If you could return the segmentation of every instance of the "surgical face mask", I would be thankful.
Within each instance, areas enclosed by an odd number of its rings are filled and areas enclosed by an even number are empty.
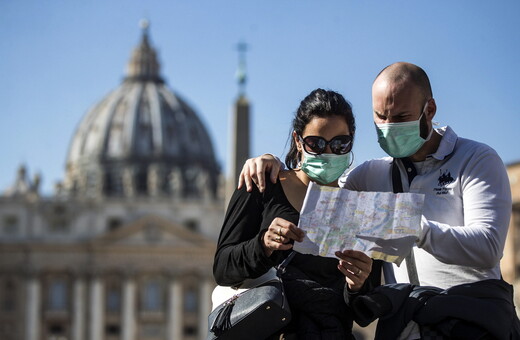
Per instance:
[[[382,149],[391,157],[398,158],[408,157],[416,153],[422,146],[425,142],[429,140],[433,131],[433,127],[430,131],[426,139],[422,138],[420,134],[421,119],[428,104],[428,101],[425,105],[422,113],[418,120],[409,122],[375,124],[378,137],[378,141]]]
[[[314,155],[303,150],[303,160],[301,164],[301,170],[312,180],[321,184],[327,184],[335,181],[347,170],[351,163],[351,152],[342,155],[323,153],[324,154]]]

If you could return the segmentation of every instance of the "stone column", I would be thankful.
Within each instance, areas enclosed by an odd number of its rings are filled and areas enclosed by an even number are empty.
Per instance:
[[[40,312],[41,308],[41,285],[39,279],[36,275],[31,274],[27,279],[26,286],[27,291],[26,314],[25,316],[26,320],[25,324],[26,326],[26,340],[36,340],[40,339],[40,323],[41,317]]]
[[[123,287],[123,297],[122,310],[123,314],[122,327],[122,340],[134,340],[136,337],[136,316],[135,318],[136,310],[136,305],[135,301],[136,297],[136,287],[135,280],[131,277],[126,277]]]
[[[214,285],[209,278],[203,278],[201,284],[199,288],[199,324],[199,339],[203,340],[206,339],[208,326],[208,316],[211,311],[212,304],[211,301],[211,296]]]
[[[102,340],[103,338],[104,323],[103,284],[101,279],[98,275],[94,275],[90,284],[90,303],[91,307],[90,312],[90,322],[89,326],[90,334],[90,340]]]
[[[184,324],[182,316],[183,316],[182,303],[182,284],[176,276],[169,284],[168,291],[168,302],[167,325],[167,339],[174,340],[178,340],[182,339],[183,333],[183,326]]]
[[[77,277],[74,282],[73,293],[73,304],[72,329],[72,338],[75,340],[84,340],[85,332],[85,283],[83,277]]]

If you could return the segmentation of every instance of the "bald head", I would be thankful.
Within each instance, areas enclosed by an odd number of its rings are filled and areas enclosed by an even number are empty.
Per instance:
[[[427,75],[423,69],[414,64],[403,62],[397,62],[386,67],[379,73],[374,81],[374,84],[382,81],[389,84],[405,86],[412,86],[417,88],[423,95],[426,100],[433,97],[430,82]]]

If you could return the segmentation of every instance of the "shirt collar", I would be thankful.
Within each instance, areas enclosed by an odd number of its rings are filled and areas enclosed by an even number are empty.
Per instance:
[[[443,160],[453,152],[458,138],[457,134],[449,126],[445,126],[434,130],[442,136],[439,146],[436,151],[432,154],[430,156],[438,160]]]

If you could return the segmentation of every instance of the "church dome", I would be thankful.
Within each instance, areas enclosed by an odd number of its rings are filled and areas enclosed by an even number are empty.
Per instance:
[[[194,110],[180,96],[169,89],[160,75],[160,67],[155,50],[150,45],[148,34],[148,25],[144,24],[141,42],[133,51],[128,67],[127,74],[120,86],[108,94],[87,113],[79,125],[71,142],[66,164],[67,168],[64,188],[69,194],[85,196],[152,196],[175,195],[187,197],[215,196],[220,171],[208,132]]]

